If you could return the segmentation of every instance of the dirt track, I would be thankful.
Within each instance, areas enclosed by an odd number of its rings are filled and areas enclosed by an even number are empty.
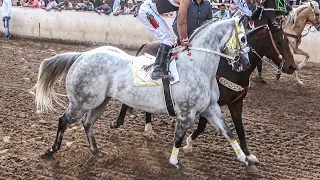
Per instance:
[[[51,159],[43,159],[39,157],[52,144],[56,134],[58,119],[64,109],[48,114],[36,114],[34,96],[28,93],[29,89],[36,83],[38,68],[43,59],[62,52],[88,50],[94,47],[75,45],[65,45],[53,43],[43,43],[27,40],[17,40],[5,41],[1,39],[0,64],[0,179],[167,179],[196,179],[249,179],[242,164],[235,160],[235,155],[227,141],[218,134],[211,126],[206,129],[205,133],[198,138],[192,155],[185,155],[181,150],[180,159],[185,168],[178,170],[169,165],[168,161],[173,141],[173,129],[171,125],[172,119],[167,116],[155,116],[153,121],[154,129],[158,136],[155,141],[145,138],[142,134],[144,127],[144,112],[138,112],[135,118],[126,117],[125,125],[119,129],[113,130],[109,128],[109,123],[116,118],[121,104],[115,100],[110,102],[103,116],[95,123],[94,132],[100,149],[107,153],[107,157],[99,158],[91,155],[82,125],[78,124],[71,127],[65,134],[61,150]],[[267,85],[254,84],[246,99],[244,107],[244,122],[249,148],[253,154],[257,156],[262,163],[258,167],[261,172],[259,179],[320,179],[320,90],[320,64],[311,64],[301,72],[301,76],[306,86],[301,88],[296,87],[293,76],[283,75],[279,82],[275,82],[274,70],[264,69]],[[223,111],[229,124],[232,124],[229,113],[224,106]]]

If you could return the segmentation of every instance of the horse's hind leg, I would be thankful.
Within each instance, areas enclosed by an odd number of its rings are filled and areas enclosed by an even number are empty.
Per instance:
[[[83,125],[87,136],[91,151],[94,155],[102,155],[97,146],[96,141],[94,137],[92,129],[95,122],[102,114],[104,111],[106,106],[110,99],[108,96],[104,101],[104,102],[94,109],[90,110],[88,113],[85,121],[83,121]]]
[[[208,108],[203,112],[200,115],[206,118],[222,135],[228,140],[235,152],[238,160],[239,160],[244,163],[247,167],[247,171],[250,173],[256,173],[257,171],[256,167],[253,165],[249,164],[249,162],[246,156],[242,150],[238,143],[234,138],[230,130],[230,129],[225,122],[222,115],[221,110],[218,104],[214,102],[214,104],[208,106]]]
[[[118,117],[117,120],[115,120],[110,123],[110,127],[111,129],[118,128],[122,125],[123,125],[125,116],[127,111],[129,107],[130,106],[125,105],[127,104],[122,104],[122,106]]]
[[[262,75],[262,63],[263,65],[262,60],[260,60],[257,65],[258,76],[257,81],[259,83],[264,83],[262,84],[267,83],[263,78]]]
[[[54,143],[51,148],[50,148],[45,152],[45,156],[51,156],[57,151],[60,149],[62,140],[63,139],[63,135],[67,127],[71,124],[76,122],[80,120],[85,113],[85,111],[81,110],[76,110],[78,109],[74,108],[72,104],[69,104],[69,106],[63,115],[59,118],[59,123],[56,138]]]
[[[302,86],[305,84],[299,79],[298,72],[296,71],[294,71],[294,75],[296,80],[298,84],[298,85]]]

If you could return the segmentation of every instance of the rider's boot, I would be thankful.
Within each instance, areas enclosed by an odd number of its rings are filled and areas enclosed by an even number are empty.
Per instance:
[[[170,51],[171,48],[172,47],[161,43],[159,49],[157,53],[156,59],[154,65],[154,69],[152,73],[151,72],[151,77],[154,81],[155,80],[162,78],[160,79],[165,79],[170,78],[170,75],[166,74],[165,75],[166,69],[166,65],[169,58],[168,55]]]

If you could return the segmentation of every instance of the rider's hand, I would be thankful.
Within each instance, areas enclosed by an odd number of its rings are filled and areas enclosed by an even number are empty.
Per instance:
[[[188,38],[185,38],[185,39],[181,37],[180,36],[180,40],[181,46],[185,46],[190,47],[191,45],[189,42]]]

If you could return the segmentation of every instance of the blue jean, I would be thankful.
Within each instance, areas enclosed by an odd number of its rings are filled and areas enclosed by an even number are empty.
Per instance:
[[[4,18],[3,16],[3,20],[2,20],[4,25],[5,31],[5,36],[6,38],[10,36],[9,26],[9,22],[11,18],[11,17]]]

